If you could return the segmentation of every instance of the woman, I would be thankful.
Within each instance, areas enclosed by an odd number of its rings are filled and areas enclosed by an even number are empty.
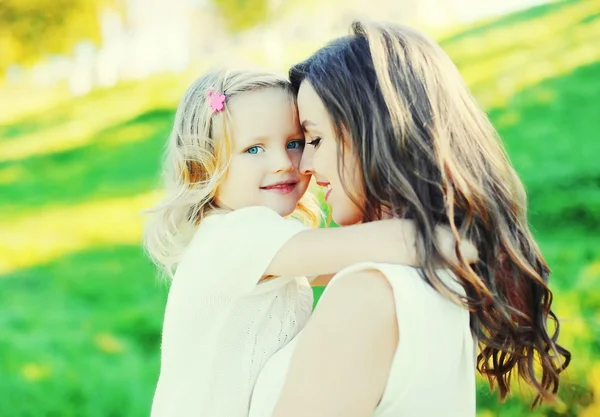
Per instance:
[[[291,69],[290,78],[298,94],[298,108],[307,139],[301,167],[325,187],[333,218],[340,226],[392,217],[415,219],[424,244],[421,248],[425,266],[422,270],[392,265],[360,264],[340,272],[331,282],[304,331],[269,361],[256,384],[250,411],[250,417],[346,416],[475,416],[475,367],[499,389],[501,399],[509,395],[511,375],[516,374],[538,392],[533,405],[553,398],[558,389],[559,375],[570,362],[570,353],[557,343],[558,323],[551,309],[552,295],[547,286],[549,270],[527,226],[525,193],[520,181],[509,162],[485,113],[477,106],[455,66],[438,45],[412,29],[393,24],[353,24],[351,36],[338,39]],[[435,225],[447,224],[458,239],[466,237],[476,243],[480,261],[470,266],[458,252],[458,266],[442,255],[431,234]],[[547,330],[547,319],[557,322],[554,331]]]

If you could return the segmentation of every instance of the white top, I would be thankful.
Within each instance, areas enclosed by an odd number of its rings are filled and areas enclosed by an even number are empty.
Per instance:
[[[400,338],[382,400],[371,417],[427,417],[434,416],[457,417],[472,417],[476,416],[475,401],[475,370],[476,344],[471,334],[468,311],[452,302],[430,287],[420,276],[416,269],[399,265],[363,263],[345,269],[335,276],[332,283],[350,272],[367,269],[375,269],[384,274],[393,289],[395,299]],[[281,392],[297,341],[302,337],[301,333],[272,357],[263,368],[254,390],[249,417],[270,417]],[[461,293],[465,293],[450,273],[444,270],[438,272],[439,277]],[[328,287],[322,296],[327,297]]]
[[[200,224],[179,265],[171,286],[165,312],[162,339],[161,368],[151,412],[151,417],[244,417],[248,415],[250,397],[259,372],[270,357],[293,338],[305,324],[311,312],[313,300],[312,289],[305,277],[282,277],[257,284],[275,255],[289,238],[307,228],[297,220],[287,220],[266,207],[250,207],[225,214],[215,214],[208,217]]]

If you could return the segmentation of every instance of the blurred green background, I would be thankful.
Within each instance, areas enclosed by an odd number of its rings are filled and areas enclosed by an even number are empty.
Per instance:
[[[233,56],[283,71],[331,38],[345,33],[352,16],[375,17],[373,3],[256,1],[171,1],[161,9],[158,1],[61,1],[1,0],[0,5],[0,339],[0,417],[147,416],[158,374],[161,321],[169,284],[159,278],[140,248],[141,210],[150,207],[160,196],[158,177],[161,150],[169,131],[177,102],[189,82],[208,67],[221,64]],[[548,2],[474,20],[458,13],[428,19],[441,3],[428,1],[429,9],[414,10],[387,9],[384,1],[378,11],[389,19],[415,24],[433,34],[458,65],[479,102],[486,108],[529,192],[529,216],[535,235],[552,269],[551,286],[555,295],[555,309],[561,320],[561,343],[573,352],[573,362],[563,379],[559,403],[529,412],[530,391],[518,386],[503,405],[481,380],[478,391],[478,416],[600,416],[600,83],[600,0]],[[134,37],[132,29],[147,21],[145,36]],[[194,19],[187,26],[176,20],[185,15]],[[178,5],[179,14],[168,18],[166,11]],[[163,14],[153,21],[147,8]],[[126,16],[125,25],[119,26],[117,16]],[[178,38],[166,39],[182,27]]]

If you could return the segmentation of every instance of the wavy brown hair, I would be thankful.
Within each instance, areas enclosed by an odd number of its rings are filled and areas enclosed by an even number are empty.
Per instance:
[[[538,391],[532,406],[555,398],[559,384],[559,375],[570,363],[570,352],[558,344],[559,323],[551,308],[553,295],[548,287],[549,269],[529,229],[526,212],[526,195],[521,182],[508,159],[495,130],[472,96],[454,64],[438,45],[419,32],[404,26],[392,24],[354,22],[350,35],[334,41],[291,69],[290,78],[297,93],[302,82],[309,82],[321,99],[333,122],[337,137],[341,172],[344,148],[357,154],[362,175],[364,195],[352,197],[355,203],[363,201],[364,221],[379,220],[384,212],[414,220],[422,239],[423,278],[439,292],[465,305],[471,312],[471,329],[479,340],[478,371],[487,377],[492,387],[498,386],[501,400],[509,394],[511,378],[515,373]],[[434,227],[440,224],[449,225],[456,238],[457,265],[444,257],[434,238]],[[440,259],[460,278],[466,295],[453,292],[436,275],[435,268]],[[462,236],[475,242],[480,260],[471,266],[457,249]],[[555,323],[549,330],[548,322]]]

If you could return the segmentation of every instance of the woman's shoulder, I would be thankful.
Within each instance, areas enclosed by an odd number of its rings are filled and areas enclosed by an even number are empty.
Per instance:
[[[374,308],[365,308],[369,313],[377,312],[380,316],[394,316],[394,310],[393,288],[385,273],[378,269],[369,267],[369,264],[364,264],[364,267],[350,268],[341,271],[332,278],[321,297],[321,301],[329,303],[336,303],[343,304],[345,309],[352,308],[352,305],[360,304],[360,309],[364,309],[366,305]],[[360,303],[348,303],[348,300],[360,301]]]
[[[344,269],[335,276],[323,293],[320,301],[334,302],[339,306],[346,304],[345,309],[362,309],[368,305],[360,314],[366,314],[365,319],[376,321],[380,320],[393,321],[404,335],[418,340],[422,332],[429,328],[437,328],[440,323],[445,323],[449,328],[462,329],[468,322],[468,310],[452,299],[434,288],[426,280],[420,269],[402,265],[375,263],[361,263]],[[457,293],[462,294],[462,288],[453,274],[447,270],[436,270],[437,276],[444,285]]]
[[[330,284],[337,283],[343,281],[351,281],[356,283],[354,285],[370,285],[370,282],[362,283],[360,277],[367,278],[375,278],[385,282],[387,290],[396,293],[410,293],[410,297],[414,298],[421,295],[426,296],[431,296],[438,293],[432,286],[427,283],[422,269],[405,265],[369,262],[364,262],[347,267],[340,271],[331,279]],[[464,293],[458,278],[448,269],[437,269],[435,272],[440,282],[453,291],[460,294]],[[346,285],[353,285],[350,282]]]
[[[394,350],[393,358],[389,364],[383,405],[398,404],[399,394],[427,386],[431,381],[422,370],[433,364],[438,374],[443,375],[455,363],[464,363],[466,368],[460,370],[461,374],[471,370],[471,363],[474,359],[475,345],[470,331],[468,310],[442,294],[426,282],[420,269],[401,265],[365,263],[352,266],[341,271],[332,280],[323,295],[324,304],[329,304],[330,320],[322,320],[332,322],[335,315],[342,315],[358,324],[349,324],[357,341],[367,336],[374,342],[372,349],[378,349],[377,354],[382,354],[390,349]],[[458,281],[449,270],[436,270],[438,277],[451,286]],[[446,348],[435,356],[430,353],[443,341]],[[376,333],[373,329],[387,329],[387,332]],[[343,323],[341,316],[337,322]]]
[[[359,291],[372,290],[392,294],[403,287],[416,284],[414,281],[420,278],[418,270],[412,267],[402,265],[388,264],[369,262],[363,262],[347,267],[339,271],[330,281],[323,295],[336,288],[336,291]]]
[[[386,343],[381,339],[377,344],[377,349],[395,349],[398,339],[387,337],[397,332],[396,305],[394,290],[386,274],[375,268],[369,268],[366,263],[364,268],[350,269],[346,272],[338,273],[330,282],[323,293],[315,309],[313,316],[317,317],[324,316],[323,322],[352,323],[351,328],[352,337],[358,340],[365,338],[373,340],[385,334]]]

